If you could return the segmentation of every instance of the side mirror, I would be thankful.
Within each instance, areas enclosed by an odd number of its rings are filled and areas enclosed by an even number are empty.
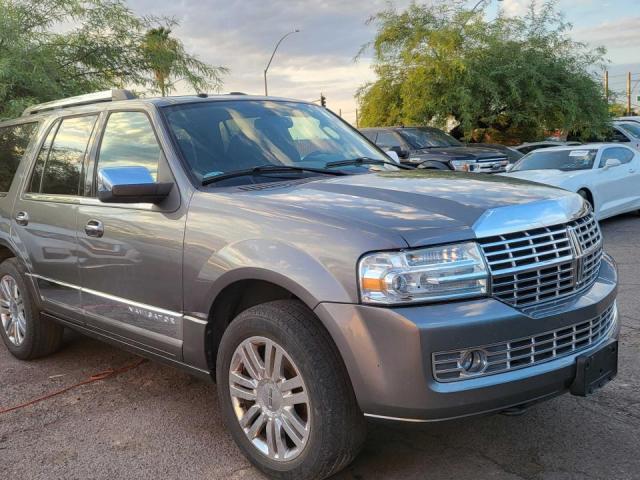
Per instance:
[[[621,161],[617,159],[613,158],[610,158],[605,161],[605,163],[604,168],[607,169],[612,167],[616,167],[621,165]]]
[[[514,165],[515,164],[511,163],[506,166],[506,172],[510,172],[513,169]]]
[[[145,167],[135,166],[129,166],[125,167],[115,167],[103,168],[98,171],[98,197],[101,202],[108,203],[151,203],[155,204],[159,203],[168,196],[173,186],[173,183],[159,183],[155,182],[149,171]]]
[[[400,159],[397,153],[393,150],[389,150],[385,152],[395,163],[400,164]]]

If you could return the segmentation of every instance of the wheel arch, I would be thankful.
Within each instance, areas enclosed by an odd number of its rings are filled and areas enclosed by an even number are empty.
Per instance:
[[[596,211],[596,205],[595,198],[593,192],[591,188],[587,186],[580,186],[576,191],[579,195],[581,191],[585,192],[586,197],[587,201],[591,204],[592,207],[594,212]]]

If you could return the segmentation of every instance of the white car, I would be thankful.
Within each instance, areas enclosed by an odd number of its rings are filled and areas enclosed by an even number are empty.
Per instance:
[[[508,172],[501,175],[559,187],[582,195],[592,206],[596,215],[599,220],[616,215],[640,209],[640,151],[621,144],[608,143],[606,144],[588,144],[579,146],[555,147],[534,151],[520,159]]]
[[[613,122],[613,139],[616,143],[620,142],[629,144],[627,146],[632,146],[637,149],[640,149],[640,125],[639,121],[625,120],[623,121],[617,121]]]

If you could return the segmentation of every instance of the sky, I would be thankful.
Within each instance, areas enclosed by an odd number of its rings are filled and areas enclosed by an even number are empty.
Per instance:
[[[210,64],[227,66],[231,72],[225,76],[222,92],[238,91],[261,95],[264,91],[263,71],[278,39],[289,31],[300,29],[281,44],[268,73],[269,94],[306,100],[318,100],[322,92],[327,97],[327,106],[336,112],[341,111],[345,119],[355,124],[356,105],[354,94],[360,86],[375,79],[370,67],[371,58],[367,54],[356,62],[354,58],[362,45],[372,40],[375,34],[375,26],[366,24],[367,18],[391,4],[399,9],[408,6],[409,0],[243,0],[175,0],[168,2],[153,0],[128,0],[129,5],[138,15],[153,15],[173,17],[180,23],[173,31],[184,43],[188,50]],[[610,89],[624,91],[626,70],[634,72],[634,96],[640,94],[640,51],[640,0],[559,0],[559,8],[573,26],[572,37],[593,46],[606,46],[610,63]],[[530,0],[484,0],[490,3],[486,16],[495,16],[499,7],[510,15],[522,14]],[[181,86],[178,93],[192,93]],[[468,0],[469,7],[475,6],[476,0]]]

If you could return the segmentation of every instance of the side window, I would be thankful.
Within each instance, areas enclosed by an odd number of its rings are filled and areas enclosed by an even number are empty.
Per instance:
[[[376,143],[377,145],[389,148],[398,147],[403,148],[399,138],[395,133],[386,131],[380,131],[377,136]]]
[[[612,133],[611,134],[611,141],[614,142],[619,142],[623,143],[628,142],[630,141],[628,137],[618,129],[613,129]]]
[[[361,133],[370,140],[370,141],[375,143],[376,141],[377,132],[375,131],[362,131]]]
[[[67,195],[78,195],[83,162],[87,148],[97,117],[97,115],[86,116],[63,119],[56,131],[52,128],[39,153],[35,168],[31,178],[30,192]]]
[[[146,114],[142,112],[114,112],[109,115],[101,143],[98,159],[98,170],[128,167],[142,167],[147,170],[153,181],[157,181],[158,166],[161,155],[161,150],[156,138],[154,131]]]
[[[37,122],[29,123],[4,127],[0,129],[0,193],[4,193],[8,192],[19,165],[37,129]]]
[[[603,151],[602,157],[600,162],[600,166],[603,167],[608,159],[615,159],[620,160],[621,164],[625,164],[630,163],[634,156],[634,153],[630,150],[626,148],[617,147],[613,148],[608,148]]]

